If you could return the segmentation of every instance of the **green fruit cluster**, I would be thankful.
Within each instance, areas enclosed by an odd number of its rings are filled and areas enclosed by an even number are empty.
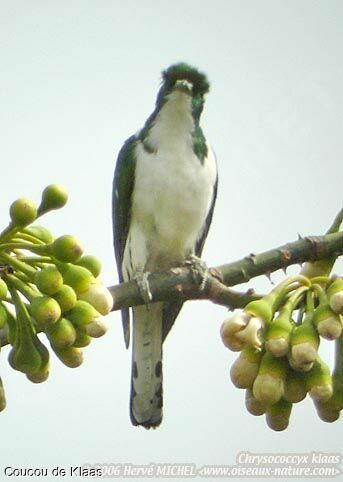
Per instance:
[[[326,422],[332,422],[338,419],[343,406],[343,278],[318,276],[310,279],[302,275],[288,278],[274,288],[269,294],[258,300],[248,303],[242,311],[237,310],[229,319],[225,320],[221,328],[221,335],[225,346],[235,351],[240,351],[239,356],[233,364],[230,373],[231,379],[235,386],[246,390],[246,408],[253,415],[265,415],[268,426],[274,430],[279,431],[287,428],[293,404],[300,402],[308,395],[312,398],[319,417]],[[335,345],[335,365],[332,372],[318,353],[321,339],[333,340]]]
[[[43,226],[32,224],[38,218],[49,211],[63,207],[67,201],[67,192],[60,185],[50,185],[45,188],[38,208],[28,199],[19,199],[13,202],[10,208],[10,223],[0,234],[0,335],[2,343],[11,344],[8,360],[12,368],[25,374],[28,379],[36,384],[48,379],[50,354],[46,344],[46,340],[55,354],[66,366],[74,368],[80,365],[83,360],[82,348],[86,347],[92,339],[103,335],[107,328],[104,317],[112,309],[112,298],[109,292],[98,279],[102,266],[96,257],[89,255],[83,255],[83,248],[76,236],[66,235],[56,238]],[[0,412],[6,405],[3,386],[0,378]]]

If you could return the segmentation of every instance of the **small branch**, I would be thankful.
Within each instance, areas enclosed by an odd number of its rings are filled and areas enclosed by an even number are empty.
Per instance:
[[[251,291],[239,293],[228,287],[247,282],[253,278],[265,274],[269,274],[277,270],[286,268],[291,265],[298,264],[308,261],[314,261],[331,256],[337,257],[343,254],[343,232],[323,236],[303,238],[257,255],[251,254],[241,260],[209,269],[210,275],[204,290],[201,290],[198,284],[194,282],[190,268],[186,267],[175,268],[167,272],[161,273],[151,273],[148,278],[153,301],[169,301],[174,298],[186,300],[201,299],[207,299],[216,303],[225,305],[231,308],[236,307],[243,307],[249,301],[260,297]],[[109,288],[114,300],[113,310],[143,304],[143,300],[141,296],[136,282],[132,280]]]

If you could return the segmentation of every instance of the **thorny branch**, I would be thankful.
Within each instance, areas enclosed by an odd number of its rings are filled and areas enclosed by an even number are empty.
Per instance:
[[[283,269],[295,264],[301,264],[307,261],[311,262],[332,257],[336,258],[343,254],[343,232],[314,237],[305,237],[259,254],[251,254],[240,260],[208,269],[209,273],[204,290],[195,279],[191,268],[186,266],[175,268],[163,273],[151,273],[148,278],[152,301],[165,301],[175,298],[185,300],[206,299],[218,304],[224,305],[230,308],[237,308],[245,306],[248,301],[259,298],[259,295],[250,290],[242,293],[234,290],[230,287],[247,282],[253,278],[262,275],[269,275],[276,270]],[[132,281],[109,287],[114,300],[113,310],[118,310],[124,307],[139,305],[144,303],[136,282]]]

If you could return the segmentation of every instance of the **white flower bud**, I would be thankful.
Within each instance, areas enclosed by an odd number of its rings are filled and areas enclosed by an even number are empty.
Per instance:
[[[340,316],[332,317],[334,316],[326,318],[318,323],[317,328],[319,335],[328,340],[333,340],[339,338],[342,332],[342,323],[339,317]]]
[[[335,311],[337,313],[343,313],[343,290],[341,290],[334,293],[330,296],[329,301],[330,306],[334,312]]]
[[[248,412],[255,416],[260,416],[264,414],[266,410],[266,405],[258,400],[254,397],[251,389],[247,389],[249,390],[246,390],[245,401],[246,408]]]
[[[270,404],[274,404],[283,396],[284,392],[284,380],[281,378],[266,373],[264,374],[259,374],[256,378],[253,385],[253,394],[256,399],[263,403]]]
[[[259,333],[262,327],[262,324],[259,318],[253,317],[248,321],[247,326],[241,330],[236,333],[236,338],[259,349],[262,345],[261,341],[259,337]]]
[[[91,322],[86,325],[85,326],[85,332],[90,336],[93,338],[98,338],[102,336],[107,332],[108,328],[108,324],[106,320],[103,316],[98,316]]]
[[[113,299],[111,294],[107,288],[103,284],[99,279],[92,282],[87,290],[79,294],[78,298],[91,304],[99,313],[103,315],[107,315],[111,311],[113,304]]]
[[[237,338],[236,335],[237,333],[246,327],[251,317],[252,316],[242,311],[236,310],[232,316],[224,321],[221,327],[220,332],[222,340],[225,346],[229,348],[233,351],[239,351],[244,347],[245,342]]]
[[[312,344],[308,342],[303,342],[305,343],[300,343],[292,346],[291,354],[294,365],[300,367],[308,365],[312,363],[316,360],[317,354],[317,350]]]
[[[309,394],[314,401],[318,401],[325,402],[329,400],[332,397],[333,393],[333,389],[332,384],[328,383],[321,385],[315,385],[310,389]]]

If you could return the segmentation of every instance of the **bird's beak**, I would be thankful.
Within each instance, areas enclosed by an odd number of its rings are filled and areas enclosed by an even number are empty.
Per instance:
[[[192,95],[193,86],[192,83],[186,80],[177,80],[175,84],[174,90],[184,93],[188,95]]]

